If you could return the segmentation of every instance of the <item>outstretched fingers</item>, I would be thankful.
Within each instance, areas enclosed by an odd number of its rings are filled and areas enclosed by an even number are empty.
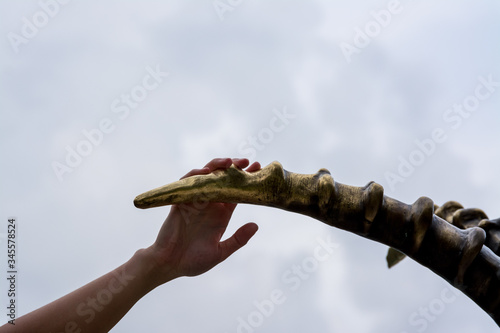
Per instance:
[[[205,168],[208,168],[210,171],[211,172],[218,169],[226,169],[230,167],[232,163],[232,159],[228,158],[216,158],[214,159],[213,159],[205,165]]]
[[[233,163],[237,167],[241,169],[246,168],[250,164],[248,159],[244,158],[233,158],[235,159],[227,158],[215,158],[206,164],[204,168],[198,169],[194,169],[188,172],[187,174],[180,178],[181,179],[196,175],[201,175],[208,174],[216,170],[220,169],[224,170],[229,168]],[[251,172],[257,171],[261,169],[259,162],[255,162],[247,168],[246,171]]]
[[[194,169],[190,171],[186,174],[179,179],[182,179],[196,175],[210,174],[208,173],[212,172],[206,167],[205,167],[201,169]]]
[[[221,254],[220,261],[221,262],[228,258],[232,254],[239,249],[245,245],[254,235],[257,232],[258,228],[257,224],[253,223],[247,223],[238,229],[231,237],[220,243]]]
[[[237,167],[241,169],[246,168],[249,164],[249,160],[245,158],[216,158],[209,162],[205,167],[207,167],[212,171],[219,169],[227,169],[233,164]]]
[[[233,162],[230,158],[216,158],[207,163],[204,168],[198,169],[194,169],[188,172],[187,174],[180,178],[181,179],[196,175],[201,175],[208,174],[217,169],[226,169],[230,167]]]
[[[248,172],[252,172],[259,171],[261,168],[261,166],[259,162],[255,162],[251,164],[246,170]]]

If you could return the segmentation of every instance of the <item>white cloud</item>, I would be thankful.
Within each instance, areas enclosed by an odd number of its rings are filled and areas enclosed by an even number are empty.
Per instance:
[[[169,208],[141,212],[132,207],[133,197],[143,191],[170,182],[215,157],[238,153],[238,144],[267,127],[275,109],[285,106],[298,117],[255,157],[264,164],[277,159],[291,172],[315,173],[321,166],[330,169],[334,178],[359,186],[397,167],[397,158],[415,148],[414,140],[425,138],[441,122],[444,110],[471,92],[481,74],[500,78],[498,38],[498,5],[484,1],[469,4],[449,1],[439,5],[403,0],[404,11],[348,64],[340,51],[339,43],[353,39],[354,29],[371,19],[370,11],[387,7],[387,1],[346,3],[320,1],[294,5],[284,1],[243,2],[221,22],[210,2],[94,2],[71,2],[15,55],[3,38],[0,127],[2,163],[0,211],[20,216],[24,279],[20,296],[24,311],[33,309],[119,265],[138,248],[151,242]],[[175,281],[156,290],[139,302],[113,331],[136,332],[145,325],[151,333],[167,327],[172,331],[236,331],[237,317],[252,312],[254,299],[267,297],[273,288],[288,288],[281,276],[291,265],[307,256],[317,237],[331,231],[341,245],[337,255],[325,262],[308,282],[259,327],[258,332],[290,331],[417,332],[407,321],[412,311],[433,299],[446,283],[409,259],[394,270],[386,271],[384,247],[296,214],[252,206],[240,206],[236,211],[228,234],[248,220],[256,220],[261,227],[255,239],[231,259],[203,277]],[[451,137],[391,195],[410,203],[421,195],[429,195],[439,204],[451,199],[484,209],[493,218],[498,212],[498,119],[495,96]],[[82,137],[81,130],[96,126],[103,117],[111,116],[110,103],[142,80],[145,67],[158,64],[172,75],[154,92],[61,184],[49,164],[64,157],[66,145],[75,145]],[[496,332],[495,322],[465,297],[454,304],[427,331],[462,331],[466,324],[478,332]],[[38,10],[37,2],[0,4],[0,34],[21,30],[22,18]],[[56,272],[58,265],[75,265],[66,272],[63,284]]]

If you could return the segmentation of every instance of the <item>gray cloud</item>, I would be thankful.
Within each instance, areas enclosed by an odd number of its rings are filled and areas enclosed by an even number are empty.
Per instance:
[[[424,194],[439,204],[451,199],[482,208],[491,217],[499,217],[498,200],[498,107],[500,91],[496,92],[455,130],[442,120],[444,111],[474,91],[478,77],[491,75],[500,82],[498,35],[498,5],[483,1],[470,4],[448,1],[439,5],[402,1],[403,10],[348,64],[338,45],[353,41],[355,30],[373,19],[369,12],[387,8],[388,2],[338,4],[323,2],[242,2],[220,20],[211,2],[146,2],[70,2],[15,54],[6,36],[11,32],[21,34],[23,15],[30,19],[40,8],[38,2],[0,4],[2,41],[0,147],[2,153],[0,207],[5,214],[20,218],[21,311],[26,314],[120,265],[138,249],[151,244],[169,208],[138,212],[131,204],[134,196],[148,189],[170,182],[217,156],[239,155],[238,146],[270,125],[273,109],[285,107],[297,117],[256,152],[255,159],[265,164],[278,159],[289,171],[312,173],[325,166],[339,182],[362,186],[372,179],[386,186],[386,193],[409,204]],[[326,262],[261,325],[255,332],[418,332],[408,321],[409,316],[438,296],[447,283],[408,259],[389,272],[384,264],[386,247],[326,226],[307,217],[261,207],[241,206],[236,209],[229,233],[248,220],[257,221],[262,229],[246,247],[205,276],[175,281],[157,289],[140,301],[113,330],[117,332],[158,331],[236,332],[237,318],[255,311],[253,301],[267,298],[273,289],[290,287],[281,279],[284,271],[310,254],[316,238],[331,233],[340,246],[338,253]],[[460,297],[427,327],[426,332],[467,331],[495,332],[497,328],[493,321],[466,297]],[[391,192],[383,173],[397,170],[399,155],[406,157],[437,127],[445,128],[448,139]],[[103,118],[109,118],[115,127],[60,183],[52,168],[52,161],[65,162],[68,146],[74,149],[86,138],[82,131],[98,128]],[[112,102],[141,83],[148,67],[158,66],[171,74],[122,120],[112,109]]]

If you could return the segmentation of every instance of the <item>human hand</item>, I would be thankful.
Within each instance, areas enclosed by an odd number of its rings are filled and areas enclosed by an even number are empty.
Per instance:
[[[154,244],[148,249],[154,258],[159,270],[160,284],[177,277],[184,276],[193,276],[201,274],[209,270],[246,244],[250,238],[254,235],[258,228],[255,223],[248,223],[239,228],[233,235],[224,241],[220,241],[226,229],[236,205],[237,204],[225,203],[194,202],[189,204],[173,205],[170,212],[161,228]],[[227,169],[233,164],[242,169],[247,167],[246,172],[252,172],[260,170],[260,164],[256,162],[249,166],[249,161],[245,159],[236,159],[225,158],[221,159],[214,159],[201,169],[194,169],[180,179],[190,176],[208,174],[218,169]]]
[[[145,249],[140,249],[124,264],[78,289],[38,309],[16,319],[15,325],[6,324],[0,328],[1,332],[70,332],[109,332],[140,298],[156,287],[177,277],[198,275],[212,268],[247,243],[257,230],[257,225],[253,223],[246,224],[237,230],[234,235],[222,242],[220,240],[225,231],[236,204],[200,202],[193,201],[190,205],[174,205],[160,230],[157,238],[153,245]],[[250,162],[246,159],[214,159],[203,168],[192,170],[183,177],[207,174],[219,169],[227,169],[233,164],[240,168],[246,168]],[[260,170],[260,164],[255,162],[245,170],[249,172]],[[101,295],[107,295],[106,297],[101,300]],[[188,213],[181,211],[185,208]]]

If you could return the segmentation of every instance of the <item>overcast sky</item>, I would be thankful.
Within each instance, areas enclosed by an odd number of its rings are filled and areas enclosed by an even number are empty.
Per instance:
[[[409,204],[426,195],[440,205],[451,199],[484,210],[490,218],[500,217],[500,157],[498,129],[500,122],[500,5],[494,1],[319,1],[67,1],[0,1],[1,68],[0,113],[1,188],[0,192],[1,230],[5,234],[8,216],[18,218],[19,315],[26,314],[102,275],[127,261],[137,249],[151,245],[169,209],[165,207],[139,211],[131,203],[136,195],[175,180],[215,157],[246,157],[266,165],[276,159],[289,171],[308,174],[327,167],[338,182],[362,187],[372,179],[385,187],[385,194]],[[304,216],[265,207],[241,205],[235,210],[228,234],[250,220],[261,228],[248,245],[211,271],[197,278],[181,278],[156,289],[137,303],[112,332],[395,332],[497,332],[497,325],[476,304],[428,270],[408,258],[389,271],[385,263],[386,247]],[[321,245],[324,251],[320,261],[315,255]],[[293,267],[301,267],[307,274],[294,273]],[[261,308],[274,301],[272,310]]]

